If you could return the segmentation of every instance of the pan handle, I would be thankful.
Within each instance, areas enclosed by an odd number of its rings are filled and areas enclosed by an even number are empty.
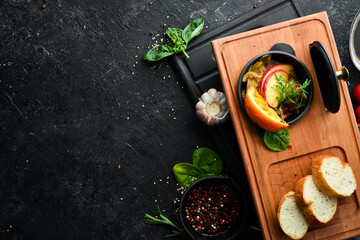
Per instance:
[[[288,44],[284,43],[278,43],[274,45],[273,45],[270,50],[271,51],[281,51],[286,52],[294,56],[296,56],[295,53],[294,49]]]

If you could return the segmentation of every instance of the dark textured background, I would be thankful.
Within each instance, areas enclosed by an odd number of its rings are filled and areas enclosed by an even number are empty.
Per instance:
[[[196,118],[193,104],[175,71],[170,58],[156,63],[148,63],[141,60],[142,56],[155,41],[159,43],[167,26],[184,28],[190,20],[205,15],[206,27],[202,33],[209,32],[253,10],[254,3],[260,6],[272,1],[231,0],[221,1],[129,0],[92,0],[82,1],[60,0],[48,0],[44,10],[42,0],[0,0],[0,187],[0,235],[2,239],[160,239],[170,231],[166,227],[147,225],[143,218],[145,212],[156,216],[156,200],[169,218],[174,219],[181,194],[172,175],[172,165],[181,162],[191,162],[192,152],[198,147],[209,147],[216,150],[207,128]],[[338,1],[303,0],[298,2],[305,15],[327,10],[343,65],[347,66],[350,72],[350,92],[360,81],[360,75],[351,62],[348,50],[348,35],[352,20],[360,6],[358,0]]]

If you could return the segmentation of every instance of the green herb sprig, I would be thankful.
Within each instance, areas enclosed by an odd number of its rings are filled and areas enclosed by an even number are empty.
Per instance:
[[[281,96],[277,97],[279,104],[277,108],[279,109],[283,108],[287,108],[289,110],[295,110],[300,108],[304,106],[305,105],[304,101],[305,99],[306,101],[308,92],[307,93],[306,89],[309,85],[311,81],[312,80],[306,79],[303,84],[301,84],[294,80],[286,81],[282,74],[278,75],[275,72],[275,78],[277,82],[275,86],[275,88],[279,91],[280,95]]]
[[[192,164],[188,163],[180,163],[176,164],[173,168],[173,172],[176,179],[180,186],[186,188],[190,186],[190,184],[201,178],[208,176],[218,176],[222,173],[223,165],[222,160],[218,154],[212,150],[208,148],[197,148],[193,153],[193,158]]]
[[[199,35],[203,29],[204,25],[204,16],[194,20],[187,25],[184,30],[177,28],[169,28],[166,32],[167,36],[171,39],[171,45],[162,45],[156,46],[151,49],[144,54],[143,58],[144,60],[153,61],[157,61],[162,59],[168,56],[181,52],[183,52],[186,57],[189,58],[188,54],[185,51],[189,42],[195,37]]]
[[[172,234],[169,234],[164,237],[188,237],[188,235],[180,225],[178,222],[173,222],[171,221],[161,213],[160,208],[161,207],[157,206],[160,218],[157,218],[152,216],[148,214],[145,214],[146,223],[151,224],[161,224],[168,225],[174,228],[172,231]]]

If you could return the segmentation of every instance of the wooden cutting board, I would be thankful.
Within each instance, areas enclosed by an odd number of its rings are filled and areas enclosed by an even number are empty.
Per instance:
[[[325,110],[309,49],[309,44],[319,40],[326,48],[334,64],[336,71],[342,67],[331,28],[326,12],[315,14],[258,29],[215,40],[212,44],[230,110],[233,123],[245,167],[265,239],[288,239],[282,232],[276,220],[277,203],[282,195],[294,189],[295,183],[304,176],[311,174],[310,170],[312,159],[319,155],[328,154],[336,156],[350,164],[354,170],[358,184],[360,186],[360,139],[346,81],[339,80],[341,100],[340,110],[335,114],[330,113]],[[237,84],[240,73],[247,62],[257,55],[267,51],[275,44],[280,42],[287,43],[293,47],[297,56],[308,68],[311,74],[314,85],[314,95],[310,109],[302,119],[289,127],[290,137],[290,148],[283,152],[271,151],[265,146],[262,133],[256,130],[256,126],[247,116],[240,107],[237,98]],[[304,239],[339,239],[348,238],[360,234],[360,194],[359,187],[351,197],[339,199],[336,215],[331,221],[322,226],[311,226]]]

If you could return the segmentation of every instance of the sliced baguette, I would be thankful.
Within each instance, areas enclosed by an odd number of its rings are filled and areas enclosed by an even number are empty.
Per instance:
[[[277,214],[277,219],[282,230],[287,236],[293,239],[301,239],[307,232],[309,225],[301,209],[296,203],[295,194],[292,190],[281,197],[278,205]]]
[[[357,186],[354,174],[350,165],[342,161],[338,158],[333,156],[324,155],[318,157],[313,160],[311,169],[314,181],[320,191],[327,195],[334,197],[347,197],[351,195],[355,190]]]
[[[335,214],[337,207],[337,198],[332,197],[324,194],[318,189],[313,180],[312,175],[308,175],[300,179],[296,184],[295,191],[295,195],[297,204],[303,208],[303,212],[310,224],[326,223],[332,219]]]

